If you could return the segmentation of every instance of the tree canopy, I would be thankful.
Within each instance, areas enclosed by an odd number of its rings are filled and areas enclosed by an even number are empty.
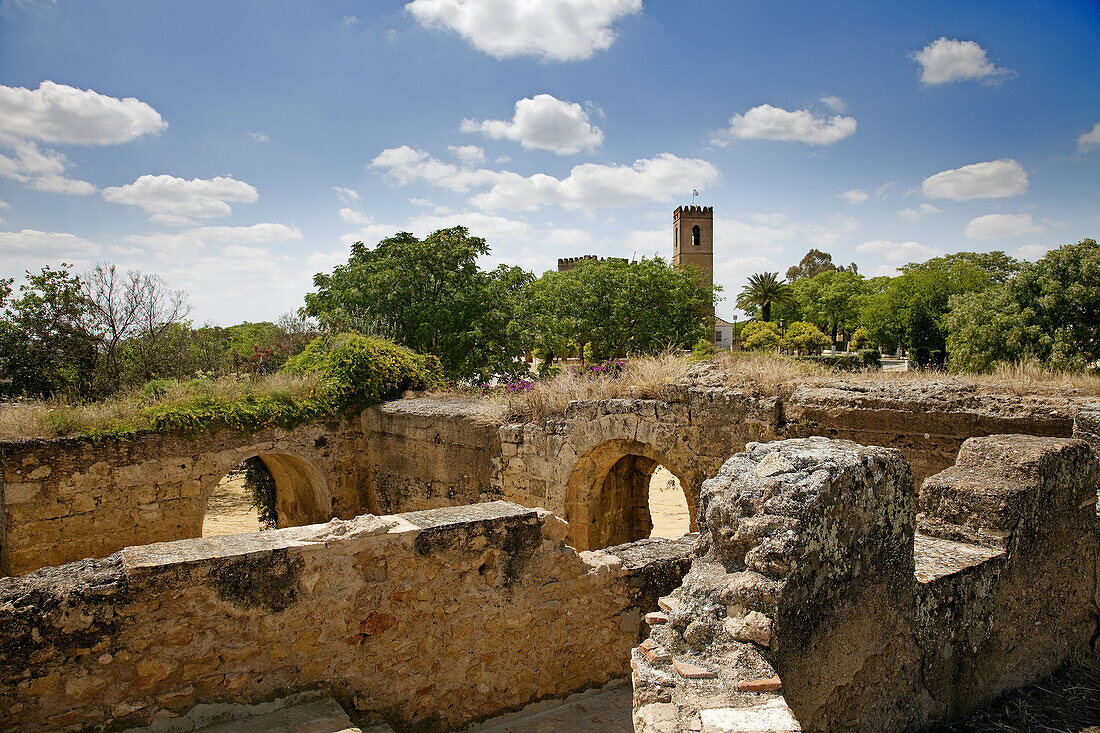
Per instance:
[[[520,318],[526,344],[549,355],[561,355],[574,348],[583,356],[587,346],[595,359],[603,359],[640,353],[653,353],[669,347],[687,348],[708,332],[703,316],[713,297],[713,290],[700,286],[697,272],[691,267],[673,268],[660,257],[630,263],[619,260],[581,261],[573,269],[563,272],[548,272],[524,288],[521,299]]]
[[[522,351],[517,330],[509,325],[515,322],[519,293],[532,277],[520,268],[503,265],[489,272],[480,269],[476,258],[491,251],[483,238],[471,236],[465,226],[435,231],[422,240],[407,232],[399,232],[370,249],[361,242],[354,243],[348,262],[335,268],[331,274],[319,273],[313,278],[317,291],[306,295],[303,313],[316,318],[327,331],[352,331],[386,338],[419,352],[437,355],[447,377],[482,380],[513,374],[525,367],[515,359]]]
[[[773,305],[781,305],[793,302],[794,296],[790,287],[786,282],[779,280],[777,272],[763,272],[750,276],[748,284],[744,286],[736,301],[737,306],[753,316],[759,308],[761,319],[766,322],[771,320],[772,310]]]

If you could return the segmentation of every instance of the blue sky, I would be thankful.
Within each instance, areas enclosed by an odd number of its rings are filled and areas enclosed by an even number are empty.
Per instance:
[[[716,278],[726,289],[718,314],[733,316],[732,300],[751,272],[784,270],[815,246],[871,275],[946,252],[1002,250],[1027,259],[1100,230],[1100,2],[663,2],[635,0],[457,0],[290,2],[98,2],[3,0],[0,11],[0,277],[66,260],[80,270],[100,261],[153,272],[190,294],[197,323],[270,320],[299,306],[314,274],[344,260],[350,242],[465,223],[494,248],[486,267],[505,261],[541,273],[565,255],[671,256],[671,212],[697,189],[716,214]]]

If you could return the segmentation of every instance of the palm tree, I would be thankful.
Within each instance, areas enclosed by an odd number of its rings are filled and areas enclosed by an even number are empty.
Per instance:
[[[759,307],[763,321],[770,321],[771,311],[771,305],[776,304],[781,305],[793,302],[794,298],[787,283],[778,279],[778,272],[765,272],[752,275],[749,279],[748,285],[744,286],[736,301],[737,306],[749,312]]]

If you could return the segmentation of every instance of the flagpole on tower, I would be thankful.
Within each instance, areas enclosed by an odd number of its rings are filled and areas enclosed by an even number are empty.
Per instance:
[[[694,202],[695,198],[700,193],[695,189],[693,187],[692,194],[692,206],[694,206]]]

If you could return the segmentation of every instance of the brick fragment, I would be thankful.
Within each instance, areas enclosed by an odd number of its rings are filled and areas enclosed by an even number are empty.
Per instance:
[[[673,665],[676,671],[683,677],[687,679],[712,679],[717,678],[718,674],[699,666],[690,663],[673,660]]]
[[[751,692],[774,692],[782,690],[782,684],[779,677],[771,677],[762,679],[743,681],[739,683],[738,688],[740,691]]]

